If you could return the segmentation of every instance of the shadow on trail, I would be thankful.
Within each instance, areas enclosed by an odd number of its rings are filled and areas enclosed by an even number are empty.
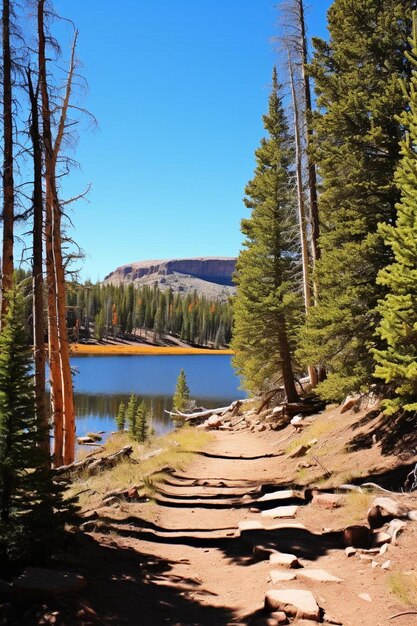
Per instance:
[[[82,536],[77,540],[78,546],[71,555],[71,561],[75,570],[86,578],[88,585],[83,592],[64,598],[55,598],[38,605],[20,604],[13,619],[7,623],[11,626],[32,626],[43,623],[43,614],[57,612],[54,616],[54,623],[58,626],[68,626],[72,624],[100,624],[104,626],[130,626],[138,624],[161,626],[165,625],[186,624],[190,626],[225,626],[233,620],[233,611],[226,607],[216,607],[210,604],[210,597],[214,595],[202,586],[200,581],[190,577],[174,575],[173,570],[175,562],[141,554],[132,549],[100,542],[89,536]]]
[[[199,532],[206,533],[210,532],[231,531],[236,531],[236,527],[224,527],[212,529],[210,528],[183,528],[179,529],[171,528],[165,528],[156,524],[153,522],[133,516],[127,516],[129,517],[121,518],[101,517],[100,521],[108,525],[112,525],[116,524],[133,526],[142,529],[147,529],[163,533],[183,533],[190,532],[194,533]]]
[[[198,451],[193,454],[205,457],[214,459],[231,460],[249,460],[247,461],[282,457],[282,453],[278,454],[270,453],[254,456],[234,456],[227,454],[223,455],[217,454],[213,454],[208,452],[202,451]]]

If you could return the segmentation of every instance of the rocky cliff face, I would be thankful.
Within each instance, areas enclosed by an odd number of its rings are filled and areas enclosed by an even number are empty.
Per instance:
[[[190,292],[195,290],[209,297],[226,298],[235,291],[232,279],[237,259],[229,257],[202,257],[198,258],[159,260],[153,260],[133,263],[119,267],[104,278],[104,282],[113,284],[132,283],[141,285],[158,283],[161,288],[170,288],[174,291]]]

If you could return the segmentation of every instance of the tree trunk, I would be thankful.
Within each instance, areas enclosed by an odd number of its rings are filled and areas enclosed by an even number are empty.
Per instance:
[[[283,384],[285,392],[287,398],[287,402],[298,402],[299,398],[295,384],[291,361],[291,354],[287,335],[285,318],[283,314],[280,314],[278,321],[278,336],[279,352],[281,360],[281,367],[283,379]]]
[[[62,115],[58,131],[58,140],[54,149],[52,140],[50,107],[47,80],[44,23],[44,8],[45,0],[38,0],[39,74],[42,103],[43,137],[45,153],[46,203],[47,229],[47,270],[48,284],[49,338],[51,366],[51,385],[55,384],[53,411],[55,423],[55,435],[57,439],[55,443],[55,466],[60,465],[63,461],[67,464],[74,460],[75,444],[75,423],[72,380],[69,357],[69,349],[67,333],[65,291],[65,276],[62,257],[61,214],[56,184],[56,161],[65,122]]]
[[[3,237],[2,260],[2,274],[1,287],[2,291],[1,314],[1,320],[3,320],[8,308],[8,293],[13,285],[13,256],[14,234],[14,190],[13,167],[13,134],[12,101],[11,61],[10,38],[10,0],[3,0],[2,26],[3,46],[3,65],[2,69],[3,77],[3,194]]]
[[[44,290],[43,267],[43,206],[42,183],[42,149],[39,129],[38,98],[33,87],[30,69],[27,73],[30,102],[31,106],[31,121],[30,132],[33,148],[34,179],[33,202],[33,260],[32,264],[33,296],[33,345],[35,389],[35,403],[38,426],[40,437],[40,447],[44,454],[46,462],[50,455],[49,436],[49,429],[45,391],[46,382],[45,363],[45,337],[44,314]]]
[[[307,224],[304,198],[302,174],[302,154],[300,132],[300,125],[298,104],[291,59],[290,56],[288,60],[294,115],[294,133],[296,153],[296,171],[297,193],[301,249],[302,253],[302,266],[303,282],[304,302],[307,314],[312,305],[309,271],[309,260],[307,236]],[[308,366],[308,371],[311,385],[314,386],[318,383],[316,369],[312,366]]]

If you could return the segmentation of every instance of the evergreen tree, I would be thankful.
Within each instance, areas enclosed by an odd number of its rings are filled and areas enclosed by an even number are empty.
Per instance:
[[[186,376],[185,372],[182,368],[178,377],[175,392],[173,399],[173,410],[180,412],[184,412],[188,407],[190,400],[190,391],[187,384]]]
[[[294,151],[285,116],[276,73],[274,68],[272,91],[269,98],[269,109],[263,120],[268,136],[261,140],[260,146],[256,151],[256,167],[254,176],[246,188],[245,204],[252,212],[250,218],[242,220],[241,229],[245,236],[244,247],[238,258],[236,272],[237,294],[234,300],[234,312],[235,322],[232,346],[236,354],[233,360],[245,388],[254,393],[273,387],[282,379],[288,400],[295,401],[298,397],[295,387],[292,364],[294,330],[299,325],[302,303],[299,293],[299,256],[297,248],[296,200],[291,169],[293,165]]]
[[[126,420],[128,428],[128,431],[131,437],[135,439],[136,437],[136,413],[137,401],[136,397],[132,394],[129,400],[126,411]]]
[[[116,417],[116,422],[118,430],[118,431],[122,432],[125,430],[126,418],[126,407],[123,401],[120,404],[118,409],[118,413]]]
[[[39,445],[44,438],[44,433],[40,431],[35,412],[31,349],[28,345],[24,322],[24,303],[22,295],[15,291],[9,293],[9,306],[0,335],[0,562],[32,557],[40,558],[53,550],[62,539],[65,522],[73,520],[74,501],[63,501],[62,487],[54,483],[50,469],[50,460]]]
[[[135,437],[140,443],[144,443],[148,438],[148,432],[149,428],[148,421],[148,413],[147,408],[143,400],[139,405],[136,414],[136,428]]]
[[[320,239],[321,259],[317,264],[318,306],[311,310],[306,331],[302,336],[299,356],[306,364],[313,363],[327,367],[328,377],[318,388],[325,398],[338,400],[348,393],[366,388],[373,379],[373,365],[372,349],[380,343],[374,332],[379,319],[377,303],[386,291],[383,284],[375,280],[379,270],[390,262],[390,250],[384,246],[378,227],[379,222],[393,223],[395,216],[395,206],[399,199],[399,192],[394,181],[394,173],[398,163],[401,126],[394,116],[402,111],[402,92],[397,78],[409,75],[410,65],[403,55],[411,23],[411,13],[417,2],[408,0],[368,0],[356,3],[349,0],[335,0],[328,12],[330,41],[314,40],[315,56],[310,70],[315,82],[319,110],[314,119],[314,154],[321,180],[320,211],[321,230]]]
[[[386,243],[392,248],[394,259],[392,264],[380,271],[377,282],[386,287],[389,291],[379,305],[381,322],[377,330],[382,339],[386,341],[386,345],[383,349],[375,350],[374,354],[377,365],[375,375],[394,387],[396,398],[388,403],[387,412],[393,412],[402,407],[407,411],[417,411],[417,22],[414,14],[412,45],[412,52],[408,57],[413,65],[412,77],[408,89],[404,84],[404,90],[408,95],[408,106],[398,120],[407,132],[401,143],[401,161],[396,174],[396,181],[401,193],[401,202],[397,205],[398,213],[395,225],[385,224],[380,226],[380,231]]]

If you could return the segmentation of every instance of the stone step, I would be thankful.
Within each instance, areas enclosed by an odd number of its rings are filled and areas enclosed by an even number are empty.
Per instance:
[[[265,596],[265,608],[270,611],[283,611],[289,616],[316,621],[320,621],[320,609],[312,593],[308,590],[292,589],[284,590],[268,590]]]
[[[263,517],[274,518],[285,518],[294,517],[298,509],[298,505],[289,505],[287,506],[281,506],[271,509],[260,512]]]
[[[271,570],[270,573],[271,582],[274,584],[278,584],[280,582],[288,581],[293,580],[296,578],[296,574],[293,572],[289,572],[278,570]]]
[[[294,555],[285,553],[276,552],[271,554],[269,560],[271,565],[279,565],[291,568],[294,568],[299,566],[298,558]]]
[[[278,500],[284,500],[296,497],[293,490],[282,490],[269,493],[265,494],[261,497],[256,500],[256,502],[264,502]]]
[[[297,572],[297,576],[301,578],[308,578],[306,579],[322,582],[334,582],[336,583],[343,582],[341,579],[331,574],[323,569],[311,569],[301,569]]]

